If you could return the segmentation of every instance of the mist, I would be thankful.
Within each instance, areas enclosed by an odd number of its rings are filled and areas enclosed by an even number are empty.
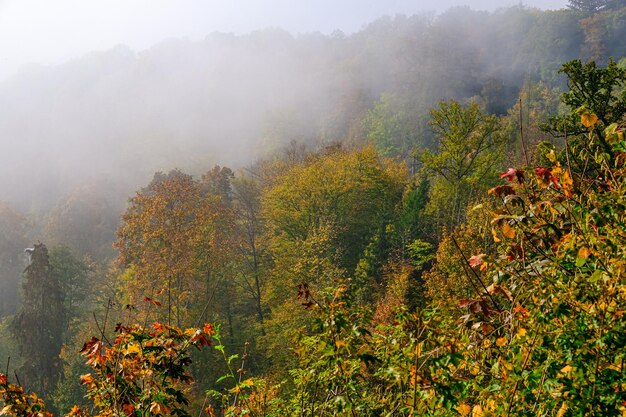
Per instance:
[[[0,200],[12,216],[21,218],[19,236],[68,246],[101,260],[115,256],[111,244],[129,198],[151,181],[155,173],[178,169],[198,177],[216,165],[226,166],[236,171],[265,158],[276,158],[288,144],[297,143],[313,151],[329,145],[371,143],[381,121],[398,142],[395,153],[385,155],[409,162],[416,151],[436,147],[436,141],[429,126],[429,111],[443,99],[476,100],[487,112],[503,116],[517,102],[520,90],[527,82],[540,82],[552,88],[566,87],[558,71],[562,63],[575,58],[606,60],[607,56],[626,56],[621,17],[605,14],[598,21],[609,28],[601,48],[588,36],[578,14],[568,9],[546,10],[520,5],[495,9],[488,12],[459,5],[438,13],[430,11],[382,16],[363,24],[356,20],[345,20],[346,31],[297,31],[272,27],[240,33],[209,31],[197,38],[174,36],[138,49],[137,38],[55,64],[28,64],[0,83]],[[355,9],[358,13],[381,13],[374,5]],[[414,2],[394,2],[395,7],[416,7]],[[15,4],[4,2],[2,12]]]
[[[522,6],[485,12],[454,8],[439,14],[429,12],[380,18],[364,25],[359,20],[384,11],[375,2],[359,8],[345,2],[336,6],[345,13],[352,6],[356,17],[344,20],[344,27],[354,33],[335,30],[329,33],[288,31],[276,28],[255,30],[244,34],[213,32],[199,39],[172,37],[140,50],[122,44],[54,65],[29,64],[0,84],[0,165],[2,198],[26,210],[50,207],[59,198],[79,186],[105,178],[128,193],[148,181],[153,172],[176,167],[198,173],[216,163],[238,168],[292,140],[320,143],[344,140],[384,91],[404,97],[413,96],[418,121],[441,98],[475,96],[489,79],[520,85],[519,76],[534,77],[558,67],[545,68],[542,55],[552,53],[567,58],[575,56],[581,48],[576,37],[571,40],[572,49],[529,51],[524,45],[532,42],[533,32],[550,26],[549,13]],[[409,10],[434,4],[395,1],[386,10]],[[267,10],[261,24],[281,21]],[[2,9],[4,18],[15,4],[5,1]],[[316,15],[310,15],[304,29],[314,28]],[[130,36],[130,45],[149,41],[150,35],[141,40]],[[283,10],[283,20],[296,10],[289,6]],[[491,30],[484,27],[482,19],[492,20]],[[166,10],[167,3],[157,3],[155,9]],[[197,35],[201,29],[189,28]]]

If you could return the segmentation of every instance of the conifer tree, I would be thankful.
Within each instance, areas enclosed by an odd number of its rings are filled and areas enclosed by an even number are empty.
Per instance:
[[[568,0],[568,7],[574,10],[589,13],[595,13],[604,9],[608,7],[611,2],[610,0]]]
[[[44,244],[38,243],[31,249],[27,249],[31,257],[29,266],[25,269],[21,286],[22,294],[22,306],[12,324],[12,332],[18,344],[24,363],[18,371],[21,382],[43,395],[49,394],[53,389],[60,375],[61,365],[59,357],[63,338],[64,310],[64,296],[61,284],[55,273],[51,273],[48,251]]]

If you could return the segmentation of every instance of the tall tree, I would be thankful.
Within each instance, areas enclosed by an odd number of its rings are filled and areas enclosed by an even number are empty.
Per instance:
[[[594,13],[600,11],[604,9],[609,5],[610,1],[606,0],[568,0],[568,7],[574,10],[589,13]]]
[[[90,269],[86,262],[76,257],[72,251],[67,247],[63,246],[52,247],[49,253],[49,261],[52,275],[60,284],[63,290],[65,307],[66,328],[68,327],[71,320],[77,318],[84,309],[88,306],[91,296],[98,288],[93,288],[95,283],[89,281],[90,273]]]
[[[283,173],[275,186],[266,192],[263,199],[264,211],[271,232],[278,240],[296,243],[301,242],[325,228],[332,228],[336,240],[336,249],[342,253],[340,266],[349,269],[354,269],[363,251],[380,227],[388,222],[394,207],[401,200],[403,188],[407,179],[407,172],[405,166],[380,157],[379,153],[371,146],[355,151],[344,150],[339,147],[329,148],[319,154],[310,156],[307,161]]]
[[[280,367],[294,358],[284,354],[290,340],[310,328],[309,318],[301,307],[301,301],[296,299],[299,284],[306,285],[306,291],[300,285],[301,291],[314,293],[327,287],[342,282],[352,275],[365,257],[368,264],[379,264],[380,259],[372,259],[372,254],[381,252],[375,246],[385,240],[380,238],[392,222],[396,207],[401,201],[403,189],[408,177],[405,166],[383,158],[371,145],[362,149],[352,151],[334,147],[310,156],[304,161],[283,172],[262,197],[262,211],[266,224],[265,236],[269,243],[273,259],[264,299],[271,310],[266,325],[267,335],[263,344],[274,364]],[[359,280],[370,276],[362,276],[352,281],[355,291],[367,290],[366,282]]]
[[[463,222],[469,203],[483,193],[497,176],[496,164],[502,157],[502,153],[506,141],[497,118],[483,113],[477,103],[471,103],[465,106],[455,100],[447,102],[441,102],[437,108],[431,111],[431,125],[439,141],[439,150],[435,153],[426,150],[421,157],[426,174],[432,176],[432,187],[427,212],[434,216],[439,232],[443,226],[452,229]]]
[[[50,266],[48,250],[44,244],[40,243],[28,249],[31,258],[29,266],[24,270],[22,285],[22,305],[12,324],[11,328],[13,335],[17,341],[24,363],[18,371],[23,382],[43,395],[51,393],[57,382],[61,372],[61,362],[59,356],[63,340],[65,315],[63,287],[57,276],[53,274]]]
[[[267,240],[261,237],[263,230],[263,221],[261,215],[261,188],[257,181],[251,176],[241,176],[234,181],[234,191],[234,207],[237,218],[238,236],[239,234],[238,245],[243,261],[240,270],[245,288],[254,302],[259,322],[264,322],[264,312],[262,304],[262,296],[265,285],[265,272],[269,263],[269,255],[267,245]]]
[[[231,246],[227,238],[232,225],[230,211],[223,203],[220,197],[206,192],[202,184],[186,174],[176,170],[166,174],[157,173],[150,185],[137,193],[123,217],[116,244],[119,251],[119,261],[126,270],[125,276],[128,291],[134,303],[147,297],[153,299],[158,293],[162,294],[161,302],[167,307],[168,317],[162,318],[174,323],[189,322],[189,308],[202,300],[211,299],[216,292],[217,284],[224,281],[217,272],[226,259]]]

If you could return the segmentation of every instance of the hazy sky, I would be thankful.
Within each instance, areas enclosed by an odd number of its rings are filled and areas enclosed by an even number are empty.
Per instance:
[[[492,9],[519,4],[516,0],[0,0],[0,80],[15,73],[22,65],[31,63],[46,64],[57,64],[95,50],[106,50],[122,42],[136,50],[144,49],[168,37],[185,37],[199,39],[214,31],[242,33],[265,27],[281,27],[293,33],[317,31],[330,34],[336,28],[348,33],[358,30],[365,24],[385,14],[412,14],[421,10],[443,11],[452,6],[467,3],[474,9]],[[567,0],[523,0],[524,5],[549,9],[563,8]]]

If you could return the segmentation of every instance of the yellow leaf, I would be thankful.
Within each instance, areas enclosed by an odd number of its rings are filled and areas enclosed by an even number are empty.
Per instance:
[[[245,387],[250,387],[254,386],[254,382],[253,378],[249,378],[245,380],[240,384]]]
[[[508,342],[506,338],[502,337],[501,337],[496,340],[496,345],[500,347],[507,345]]]
[[[561,184],[565,192],[568,197],[572,197],[573,195],[573,180],[570,175],[568,170],[566,170],[561,177]]]
[[[495,243],[501,242],[501,238],[500,240],[495,229],[493,227],[492,229],[492,235]]]
[[[502,227],[502,229],[503,235],[509,239],[513,239],[514,238],[516,233],[514,228],[510,226],[507,222],[505,222]]]
[[[134,344],[132,345],[131,345],[123,352],[128,355],[128,354],[135,353],[139,354],[141,351],[139,345]]]
[[[478,365],[474,365],[471,369],[470,371],[472,375],[478,375],[478,374],[480,371],[480,367]]]
[[[568,407],[567,403],[563,402],[563,403],[556,415],[556,417],[563,417],[566,413],[568,409]]]
[[[410,383],[412,387],[415,387],[418,381],[417,369],[413,364],[410,369]]]
[[[482,407],[479,405],[475,405],[472,410],[472,417],[483,417],[484,413]]]
[[[491,340],[492,339],[485,339],[483,342],[483,346],[486,348],[490,347],[492,343]]]
[[[517,336],[522,337],[526,336],[527,332],[525,328],[519,328],[517,332]]]
[[[554,150],[549,150],[551,151],[547,153],[546,156],[551,162],[555,163],[557,162],[557,158]]]
[[[590,128],[594,126],[597,123],[598,119],[597,115],[596,115],[592,113],[585,113],[581,115],[581,122],[585,127]]]
[[[469,414],[471,411],[471,406],[467,404],[463,403],[460,403],[456,408],[460,415],[464,417],[465,416],[469,415]]]

